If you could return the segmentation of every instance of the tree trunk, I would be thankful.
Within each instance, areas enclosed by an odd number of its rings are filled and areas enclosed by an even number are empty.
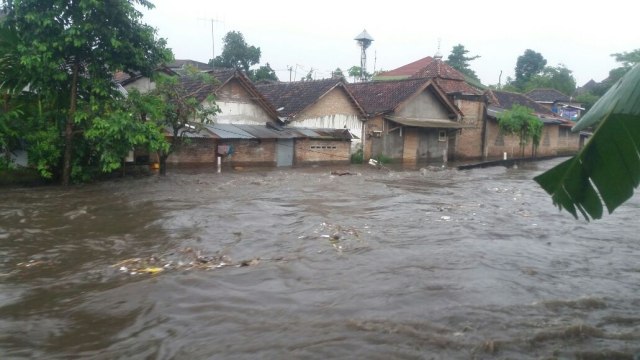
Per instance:
[[[65,135],[65,148],[63,162],[62,185],[67,187],[70,183],[72,155],[73,139],[73,127],[75,114],[77,107],[77,86],[79,67],[77,60],[73,66],[72,80],[70,98],[70,107],[66,123],[64,137]]]
[[[159,159],[159,173],[161,176],[165,176],[166,174],[167,162],[168,154],[160,154]]]

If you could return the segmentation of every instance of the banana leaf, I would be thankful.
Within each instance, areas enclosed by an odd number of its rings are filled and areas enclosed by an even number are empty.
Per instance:
[[[637,65],[626,74],[606,93],[596,103],[574,127],[572,131],[579,131],[591,126],[597,126],[592,136],[578,154],[533,179],[550,195],[555,205],[570,212],[577,219],[579,212],[586,220],[602,218],[603,212],[603,202],[610,214],[633,195],[640,182],[640,65]]]

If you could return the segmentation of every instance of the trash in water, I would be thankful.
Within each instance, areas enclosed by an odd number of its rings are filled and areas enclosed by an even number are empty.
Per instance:
[[[285,260],[284,258],[262,259],[258,257],[240,261],[235,263],[225,255],[203,255],[201,251],[190,248],[186,248],[180,250],[165,257],[151,256],[147,258],[132,258],[121,261],[111,266],[121,272],[131,275],[146,274],[153,275],[172,270],[180,270],[184,271],[193,270],[209,270],[232,266],[241,267],[255,266],[259,264],[261,260]],[[174,259],[167,259],[172,256]]]

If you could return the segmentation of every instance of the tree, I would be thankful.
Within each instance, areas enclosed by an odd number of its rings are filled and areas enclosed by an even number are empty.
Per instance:
[[[541,54],[530,49],[526,49],[524,54],[518,57],[515,70],[515,80],[516,86],[522,89],[527,82],[534,76],[538,74],[543,70],[547,63],[546,59]]]
[[[351,66],[347,71],[348,75],[353,78],[354,83],[355,82],[359,81],[358,80],[363,78],[364,81],[367,81],[371,79],[372,75],[365,70],[364,73],[360,66]]]
[[[92,152],[90,144],[86,142],[85,133],[92,125],[92,120],[109,107],[104,104],[120,96],[112,79],[113,71],[122,70],[149,75],[157,65],[170,59],[171,55],[165,48],[165,40],[155,38],[155,29],[140,22],[142,15],[135,5],[152,8],[152,4],[146,0],[117,0],[109,1],[87,0],[14,0],[4,2],[7,13],[7,23],[17,34],[19,43],[17,55],[23,70],[30,75],[29,88],[47,102],[64,111],[64,122],[52,117],[51,124],[57,127],[57,133],[63,133],[62,184],[68,185],[73,174],[79,174],[82,170],[82,163],[90,160]],[[55,158],[48,159],[55,162]]]
[[[341,68],[339,67],[337,67],[332,73],[332,77],[340,78],[344,78],[344,74]]]
[[[558,90],[566,95],[570,96],[576,91],[576,81],[571,71],[562,64],[560,64],[556,67],[547,66],[538,74],[531,77],[528,82],[522,84],[522,89],[524,92],[537,88],[550,88]]]
[[[457,70],[469,77],[475,80],[479,80],[475,72],[469,67],[469,62],[474,60],[480,57],[479,55],[473,56],[467,56],[468,52],[462,44],[458,44],[452,48],[451,52],[445,62]]]
[[[572,131],[579,131],[597,124],[597,128],[591,138],[578,154],[533,179],[550,195],[555,205],[570,212],[577,219],[579,212],[586,220],[602,218],[603,212],[603,202],[610,214],[631,197],[640,183],[640,109],[640,65],[636,65],[615,84],[583,117],[574,127]]]
[[[223,40],[224,46],[222,54],[209,61],[209,64],[215,67],[232,68],[243,70],[245,73],[249,74],[250,67],[259,63],[261,55],[261,51],[259,47],[249,46],[246,42],[242,33],[238,31],[230,31],[225,36]]]
[[[540,141],[543,127],[543,123],[533,114],[533,110],[527,107],[519,105],[515,105],[509,110],[505,111],[498,116],[498,122],[500,130],[505,134],[518,136],[521,154],[521,158],[525,156],[525,146],[531,139],[534,154]]]
[[[212,94],[212,90],[216,80],[208,74],[191,69],[181,78],[160,74],[156,81],[156,88],[148,94],[158,98],[163,105],[161,109],[162,114],[154,119],[162,129],[168,129],[170,136],[168,147],[159,147],[160,175],[166,175],[166,160],[175,151],[188,142],[187,134],[198,133],[202,128],[203,124],[212,123],[214,115],[220,112],[220,108],[216,105]],[[201,93],[208,93],[205,105],[200,97]]]
[[[273,69],[271,68],[269,63],[266,63],[266,65],[262,66],[250,74],[253,81],[279,81],[279,80]]]

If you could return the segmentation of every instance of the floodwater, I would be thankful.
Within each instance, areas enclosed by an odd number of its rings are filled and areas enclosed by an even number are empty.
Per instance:
[[[636,196],[605,219],[589,223],[557,210],[532,178],[561,159],[510,168],[499,167],[471,170],[380,170],[370,167],[251,170],[242,172],[176,171],[167,176],[120,180],[68,188],[53,187],[0,189],[0,359],[317,359],[340,358],[373,359],[508,359],[572,358],[583,359],[636,359],[640,357],[640,198]],[[331,176],[330,170],[349,171],[357,175]]]

